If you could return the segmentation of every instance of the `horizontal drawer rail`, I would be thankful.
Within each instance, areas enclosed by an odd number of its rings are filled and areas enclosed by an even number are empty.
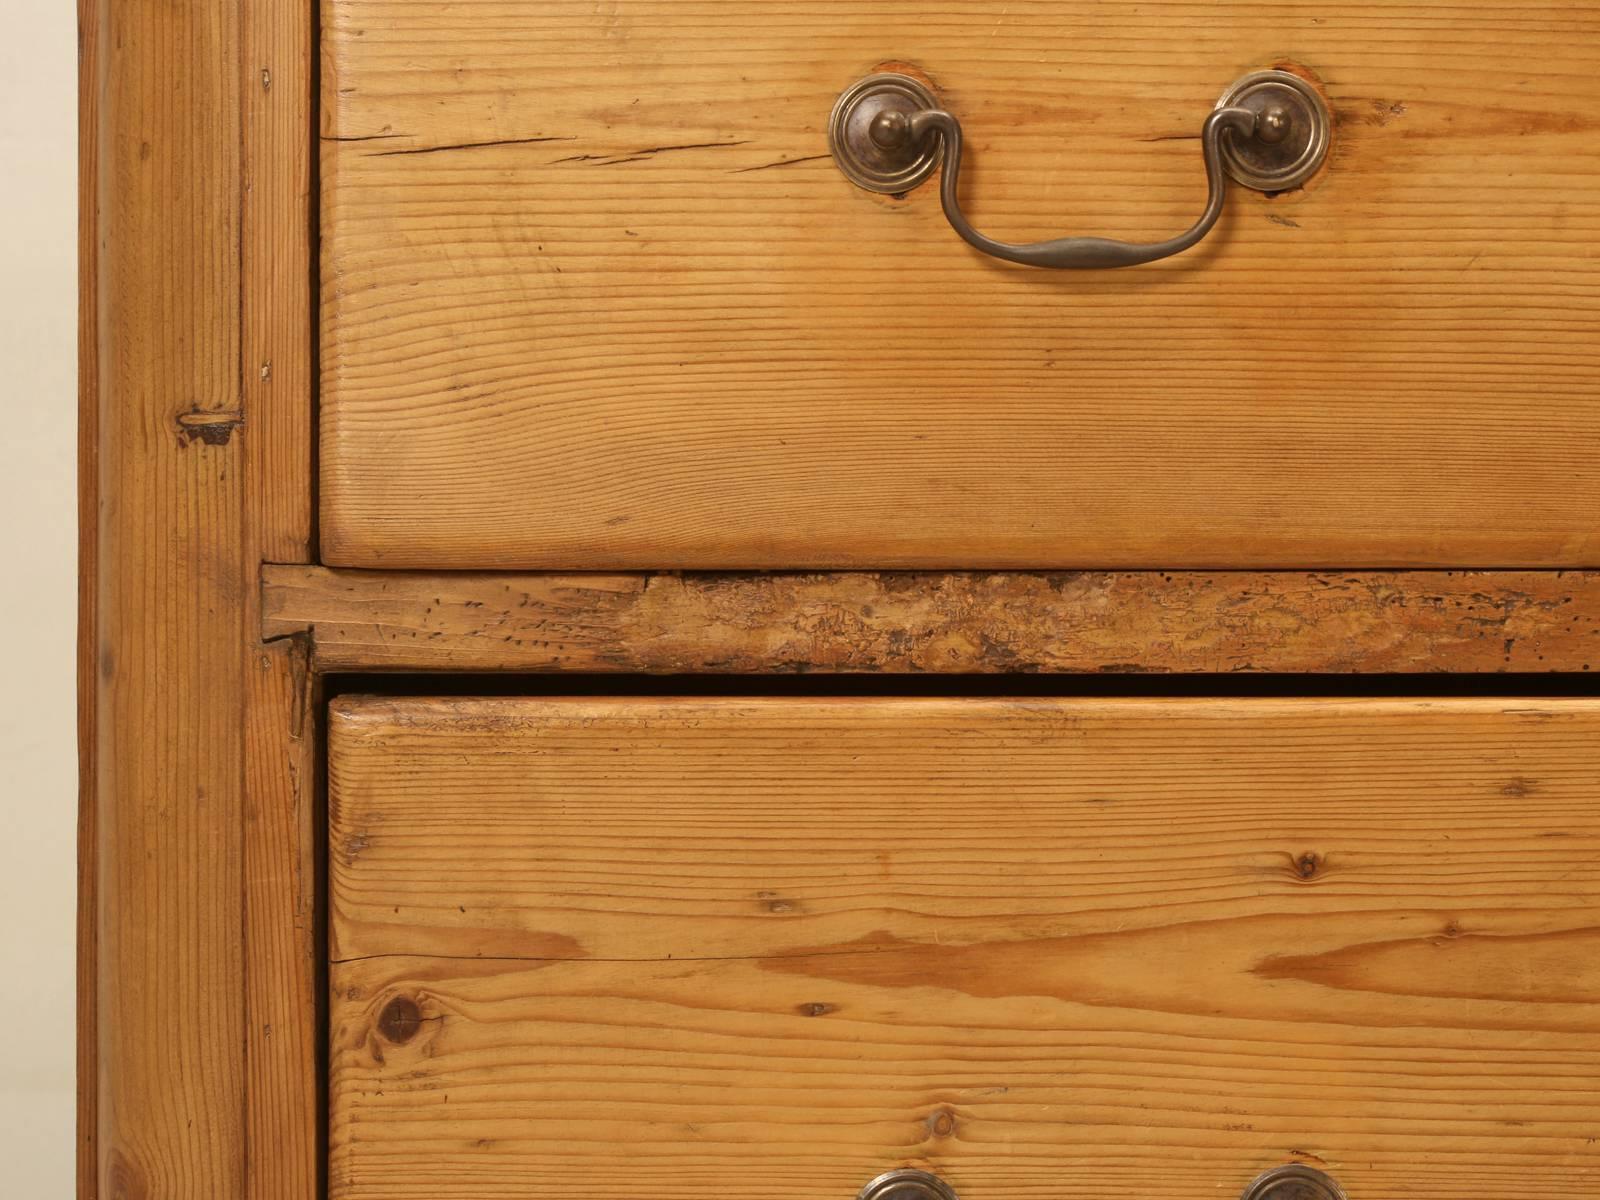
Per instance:
[[[326,672],[414,671],[753,675],[783,673],[938,675],[1221,673],[1326,674],[1484,674],[1600,671],[1600,572],[1482,571],[1256,572],[932,572],[561,574],[341,570],[311,566],[264,567],[263,632],[267,638],[309,634],[314,668]]]

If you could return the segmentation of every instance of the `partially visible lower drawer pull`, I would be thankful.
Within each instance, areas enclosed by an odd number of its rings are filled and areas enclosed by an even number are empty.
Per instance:
[[[1252,1181],[1241,1195],[1240,1200],[1347,1200],[1345,1193],[1331,1177],[1316,1169],[1300,1164],[1292,1164],[1269,1170]],[[887,1172],[873,1179],[858,1194],[857,1200],[959,1200],[955,1191],[936,1175],[919,1169],[905,1168]]]
[[[1240,1200],[1347,1200],[1345,1193],[1330,1176],[1314,1168],[1299,1164],[1293,1164],[1272,1169],[1257,1177],[1242,1193]]]
[[[1322,97],[1304,80],[1288,71],[1256,71],[1233,84],[1202,124],[1201,139],[1209,191],[1204,213],[1186,232],[1160,243],[1132,243],[1097,237],[1071,237],[1026,244],[1000,242],[976,231],[960,208],[958,192],[963,146],[962,126],[919,81],[902,74],[882,73],[867,77],[849,88],[836,103],[830,124],[830,145],[836,161],[848,178],[866,189],[894,193],[916,186],[935,169],[942,149],[941,201],[947,219],[961,237],[980,251],[1012,262],[1047,268],[1099,268],[1132,266],[1164,258],[1192,247],[1212,229],[1221,213],[1228,175],[1257,190],[1280,191],[1304,184],[1323,162],[1329,145],[1330,118]]]
[[[887,1172],[873,1179],[858,1194],[857,1200],[959,1200],[955,1191],[938,1176],[918,1169],[904,1168]]]

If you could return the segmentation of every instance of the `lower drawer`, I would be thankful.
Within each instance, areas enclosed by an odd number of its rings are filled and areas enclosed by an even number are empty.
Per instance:
[[[1557,1200],[1600,1193],[1600,701],[1583,701],[351,699],[336,702],[331,719],[331,1197],[335,1199],[850,1200],[880,1172],[912,1166],[937,1174],[965,1200],[1233,1200],[1261,1172],[1295,1162],[1323,1171],[1355,1200]],[[1302,1182],[1270,1190],[1270,1200],[1322,1197]]]

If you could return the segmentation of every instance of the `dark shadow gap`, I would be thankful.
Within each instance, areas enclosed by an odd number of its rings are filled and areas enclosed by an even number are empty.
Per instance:
[[[1350,698],[1441,697],[1600,697],[1600,674],[1437,674],[1319,675],[1286,674],[964,675],[804,674],[744,676],[698,674],[647,676],[599,674],[451,674],[329,674],[324,681],[328,699],[344,694],[404,696],[716,696],[969,697],[1345,697]]]

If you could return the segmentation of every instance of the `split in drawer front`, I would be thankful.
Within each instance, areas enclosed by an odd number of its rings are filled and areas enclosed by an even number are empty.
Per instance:
[[[1296,1160],[1322,1165],[1356,1197],[1564,1199],[1600,1187],[1592,1118],[1600,1105],[1600,702],[1569,701],[352,699],[336,703],[331,718],[332,1190],[333,1200],[704,1196],[846,1200],[883,1169],[929,1166],[968,1199],[1230,1197],[1265,1168]]]
[[[332,566],[515,568],[1592,567],[1600,549],[1600,156],[1600,5],[1538,8],[1485,0],[1430,4],[1214,3],[865,4],[815,0],[615,0],[476,4],[327,0],[324,35],[322,552]],[[1335,120],[1330,160],[1307,188],[1273,197],[1236,189],[1207,241],[1180,257],[1122,271],[1061,274],[996,263],[953,236],[932,181],[903,198],[870,196],[847,182],[828,155],[828,114],[841,91],[890,58],[923,75],[966,130],[970,160],[961,200],[982,230],[1013,241],[1081,233],[1139,240],[1166,237],[1197,216],[1207,189],[1197,136],[1206,113],[1240,74],[1289,58],[1326,90]]]

